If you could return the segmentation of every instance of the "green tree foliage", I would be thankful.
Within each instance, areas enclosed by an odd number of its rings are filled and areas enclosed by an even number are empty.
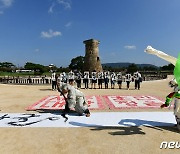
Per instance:
[[[127,71],[130,73],[136,72],[138,69],[138,68],[136,64],[132,64],[127,67]]]
[[[146,66],[142,68],[139,68],[139,70],[144,71],[158,71],[159,70],[158,66],[157,68],[152,66]]]
[[[0,61],[0,67],[9,68],[15,67],[15,65],[13,63],[9,62],[3,62],[1,63]]]
[[[174,65],[172,64],[167,64],[169,65],[165,65],[161,67],[161,70],[166,71],[173,71],[174,69]]]
[[[77,57],[72,59],[70,64],[69,67],[71,70],[83,70],[84,61],[85,57],[81,56],[79,56]]]
[[[34,70],[35,74],[43,74],[44,72],[48,72],[48,67],[46,66],[40,65],[42,64],[34,64],[36,63],[27,62],[24,67],[25,69],[30,70]]]
[[[13,63],[9,62],[0,62],[0,71],[5,72],[12,72],[15,67],[16,67]]]
[[[69,67],[61,67],[57,69],[57,72],[70,72],[70,71]]]
[[[110,66],[103,66],[103,70],[106,71],[112,71],[114,69]]]

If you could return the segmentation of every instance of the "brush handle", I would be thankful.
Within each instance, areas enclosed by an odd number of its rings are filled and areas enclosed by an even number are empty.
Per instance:
[[[175,66],[176,64],[177,58],[176,58],[165,53],[156,49],[152,48],[151,46],[147,46],[147,48],[145,50],[146,53],[155,55],[161,58],[162,59],[163,59],[171,63]]]

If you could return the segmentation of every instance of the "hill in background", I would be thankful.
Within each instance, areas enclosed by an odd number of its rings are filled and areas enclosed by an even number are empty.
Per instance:
[[[108,67],[117,68],[126,68],[131,65],[135,63],[105,63],[101,65],[104,67]],[[151,67],[158,69],[159,67],[156,66],[151,64],[135,64],[138,68]]]

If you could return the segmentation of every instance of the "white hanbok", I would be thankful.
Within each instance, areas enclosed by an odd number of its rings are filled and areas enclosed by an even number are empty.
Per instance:
[[[68,107],[70,108],[74,108],[77,113],[82,114],[83,114],[86,109],[88,109],[88,105],[85,98],[84,94],[80,91],[72,86],[68,84],[64,85],[62,89],[64,89],[68,91],[67,97]]]

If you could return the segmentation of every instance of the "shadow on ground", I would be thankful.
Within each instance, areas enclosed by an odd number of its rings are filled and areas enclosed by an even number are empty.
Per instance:
[[[144,127],[152,129],[159,131],[168,131],[180,134],[180,132],[174,124],[170,123],[166,123],[154,121],[149,121],[137,119],[122,119],[118,124],[122,126],[115,126],[117,127],[111,126],[105,126],[92,124],[88,124],[76,122],[69,122],[69,124],[77,126],[86,127],[90,127],[91,129],[89,130],[96,131],[109,130],[113,130],[113,132],[109,132],[107,133],[114,136],[117,135],[144,135],[146,134],[143,130],[142,128]],[[134,125],[133,127],[132,125],[133,123]],[[131,123],[131,126],[130,124]]]
[[[173,132],[179,134],[180,134],[180,132],[177,128],[174,123],[168,123],[164,122],[152,121],[137,119],[122,119],[118,124],[120,125],[118,126],[106,126],[90,123],[83,123],[75,121],[72,121],[68,120],[67,123],[69,123],[71,125],[81,127],[85,127],[90,128],[91,131],[98,131],[109,130],[111,131],[107,133],[114,136],[117,135],[144,135],[146,134],[143,130],[142,128],[144,127],[158,131],[162,132],[165,131]],[[62,115],[63,111],[61,108],[61,110],[43,109],[38,109],[37,112],[42,113],[51,113],[57,115]],[[79,116],[76,112],[71,110],[68,114],[69,118],[72,116]]]

